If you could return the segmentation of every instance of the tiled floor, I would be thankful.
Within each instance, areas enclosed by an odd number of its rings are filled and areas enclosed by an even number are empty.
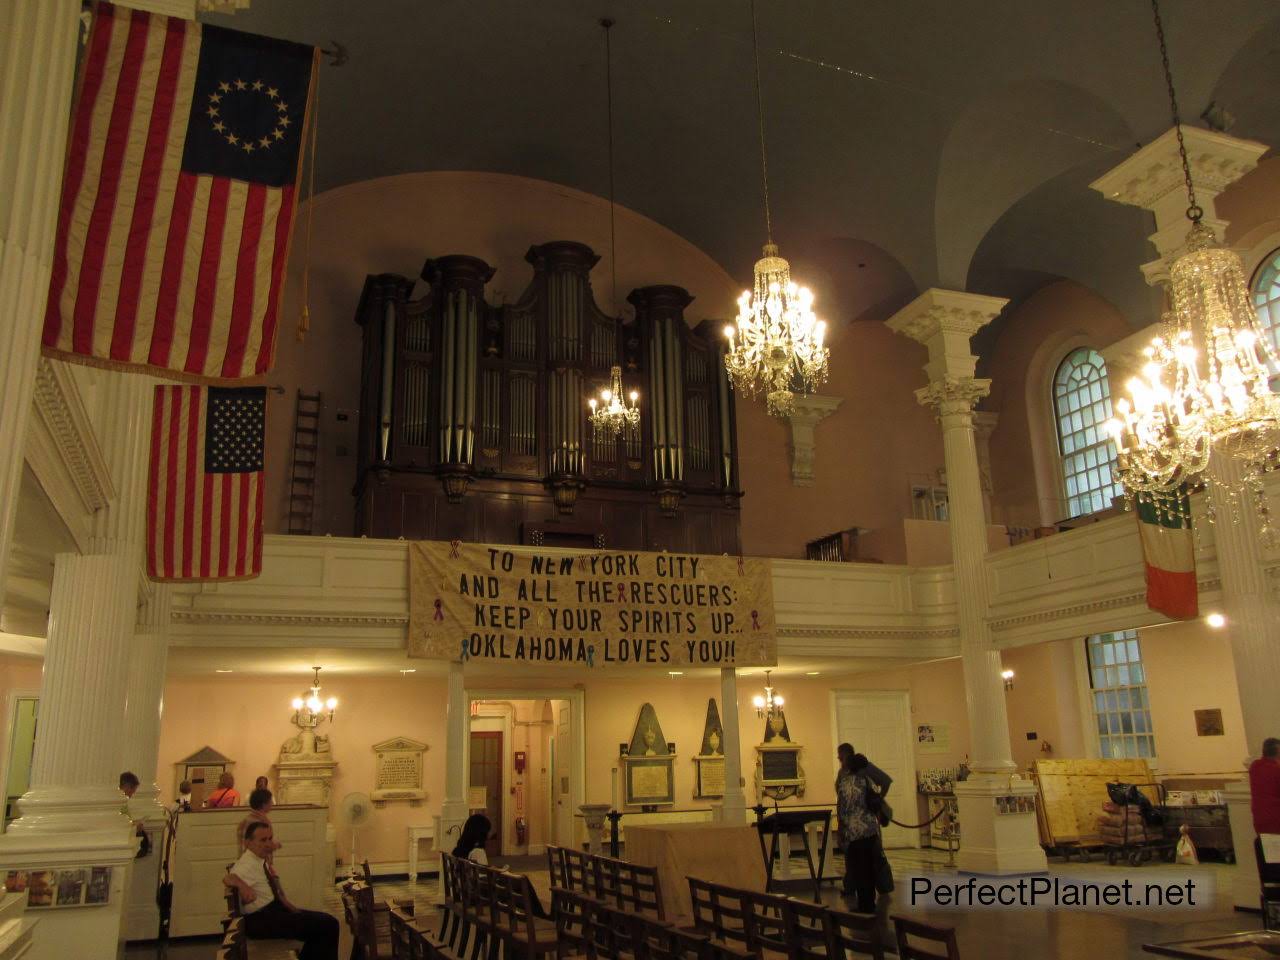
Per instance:
[[[1140,951],[1143,943],[1191,938],[1259,927],[1257,916],[1233,912],[1229,887],[1236,868],[1215,863],[1201,868],[1217,887],[1212,906],[1192,914],[1176,911],[1153,911],[1136,914],[1104,909],[1050,912],[1039,910],[924,911],[907,906],[904,879],[911,874],[954,874],[944,853],[928,850],[889,851],[900,889],[879,906],[886,923],[889,913],[909,914],[956,927],[962,955],[968,960],[1027,960],[1031,958],[1061,958],[1065,960],[1137,960],[1151,956]],[[1100,876],[1119,880],[1127,876],[1144,883],[1157,881],[1162,875],[1173,879],[1181,868],[1151,863],[1137,868],[1108,867],[1104,864],[1050,863],[1051,874],[1066,877]],[[376,883],[379,897],[414,899],[418,916],[432,916],[437,889],[436,881],[424,879],[412,885],[404,881]],[[169,944],[167,960],[208,960],[215,955],[213,939]],[[549,882],[543,858],[520,858],[509,861],[511,868],[529,873],[545,902],[549,902]],[[126,949],[128,958],[159,957],[155,944],[137,944]],[[844,905],[837,886],[829,884],[823,888],[823,900],[833,905]],[[337,886],[326,909],[341,918]],[[345,929],[339,957],[349,957],[350,946]],[[801,884],[788,892],[803,897],[809,888]]]

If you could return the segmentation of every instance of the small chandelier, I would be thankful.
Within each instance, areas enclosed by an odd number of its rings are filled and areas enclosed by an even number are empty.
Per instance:
[[[320,667],[313,667],[315,675],[307,697],[294,697],[291,704],[294,711],[292,722],[300,728],[316,729],[325,719],[332,721],[338,702],[337,698],[331,696],[325,700],[320,699],[321,687],[319,679]]]
[[[587,399],[590,409],[589,420],[598,436],[621,435],[628,427],[633,429],[639,424],[638,391],[632,390],[626,395],[628,402],[624,403],[624,393],[620,366],[611,366],[609,387],[601,389],[598,399],[594,397]],[[611,18],[600,19],[605,42],[605,64],[609,182],[611,292],[613,312],[617,316],[617,270],[615,210],[611,48],[610,31],[615,22]]]
[[[1186,485],[1202,483],[1217,488],[1235,513],[1244,500],[1251,500],[1267,537],[1271,535],[1270,517],[1262,484],[1262,475],[1275,467],[1280,451],[1280,398],[1271,390],[1271,378],[1280,368],[1277,356],[1250,303],[1242,262],[1235,252],[1220,246],[1212,230],[1202,223],[1203,211],[1196,201],[1157,0],[1151,0],[1189,203],[1186,215],[1191,224],[1185,251],[1171,264],[1172,310],[1162,318],[1163,332],[1144,351],[1147,360],[1140,375],[1127,383],[1130,396],[1116,401],[1117,418],[1106,423],[1117,447],[1118,476],[1125,488],[1127,506],[1136,500],[1154,505],[1158,513],[1187,517]],[[1211,497],[1206,502],[1209,522],[1216,520]]]
[[[766,718],[772,719],[783,716],[784,698],[776,693],[770,682],[770,671],[766,670],[766,680],[763,696],[758,694],[752,699],[759,718]]]
[[[623,389],[620,366],[615,365],[611,369],[611,387],[601,389],[598,400],[593,397],[587,401],[591,411],[588,418],[597,432],[604,433],[620,434],[628,427],[633,428],[639,423],[638,392],[633,389],[627,396],[628,403],[623,403]]]
[[[764,394],[769,414],[785,419],[794,412],[794,388],[807,393],[827,381],[829,352],[824,343],[826,325],[813,314],[813,293],[791,281],[789,262],[780,256],[772,237],[768,187],[767,160],[755,4],[751,3],[755,76],[767,242],[760,260],[755,263],[753,290],[743,292],[738,302],[739,311],[735,324],[726,325],[724,332],[729,344],[724,361],[734,389],[753,397]]]

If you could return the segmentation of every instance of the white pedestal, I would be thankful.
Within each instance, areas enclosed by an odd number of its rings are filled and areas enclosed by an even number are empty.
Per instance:
[[[1229,820],[1236,862],[1232,887],[1233,905],[1238,909],[1256,911],[1260,909],[1261,890],[1255,861],[1254,842],[1257,835],[1254,829],[1250,803],[1250,793],[1248,780],[1226,784],[1222,791],[1228,807]]]
[[[956,867],[961,872],[983,874],[1018,874],[1047,872],[1047,860],[1039,841],[1039,835],[1033,801],[1029,813],[999,813],[996,799],[1003,797],[1035,798],[1037,791],[1033,783],[1025,780],[1010,780],[1008,776],[978,774],[955,784],[959,820],[963,834]]]

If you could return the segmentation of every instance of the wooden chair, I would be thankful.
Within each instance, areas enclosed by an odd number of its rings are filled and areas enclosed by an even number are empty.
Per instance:
[[[447,853],[442,853],[440,873],[442,893],[441,899],[437,904],[440,915],[436,938],[439,943],[453,947],[456,943],[462,923],[462,907],[459,895],[459,870],[457,858]]]
[[[413,925],[413,918],[393,905],[389,911],[389,915],[391,938],[391,947],[390,954],[393,960],[414,960],[412,953],[413,947],[410,932]]]
[[[354,923],[353,930],[353,957],[363,960],[385,960],[390,954],[390,935],[389,924],[384,948],[379,936],[372,888],[365,883],[355,883],[350,892],[353,904]]]
[[[409,960],[442,960],[452,957],[445,945],[433,942],[429,935],[416,926],[411,926],[409,932],[411,951]]]
[[[552,887],[560,886],[566,889],[573,889],[569,884],[565,874],[564,849],[558,846],[549,844],[545,847],[548,865],[548,870]]]
[[[660,921],[644,917],[633,918],[635,931],[633,943],[635,960],[710,960],[708,938],[701,934],[678,929]]]
[[[472,960],[477,960],[482,950],[492,942],[495,949],[497,945],[492,936],[491,906],[492,884],[490,875],[497,872],[467,859],[454,858],[458,869],[458,886],[461,911],[461,932],[453,953],[460,960],[469,954]]]
[[[565,847],[561,848],[563,884],[565,888],[583,893],[589,896],[596,896],[598,891],[595,883],[596,872],[594,864],[595,857],[580,850]]]
[[[763,960],[767,957],[791,956],[791,944],[786,913],[788,902],[786,896],[743,891],[738,891],[746,896],[747,909],[744,918],[744,930],[747,949],[759,960]]]
[[[828,911],[820,904],[798,899],[788,898],[784,906],[784,916],[789,947],[789,960],[845,960],[839,948],[832,951],[828,934]]]
[[[827,955],[831,957],[868,956],[878,960],[884,960],[884,950],[876,916],[872,914],[860,914],[828,909],[826,915]]]
[[[620,907],[637,915],[664,920],[665,918],[659,879],[656,867],[620,861],[611,861],[617,865],[615,875],[618,903]]]
[[[710,940],[733,947],[740,952],[751,953],[747,929],[747,915],[751,909],[751,893],[689,877],[693,925],[695,930],[708,936]]]
[[[552,891],[551,912],[554,919],[557,943],[556,952],[557,960],[565,960],[569,957],[583,956],[587,955],[594,931],[596,901],[579,892],[553,884]]]
[[[900,960],[959,960],[960,956],[954,929],[949,927],[943,927],[896,915],[892,917]],[[910,938],[915,938],[931,944],[941,945],[945,952],[939,952],[910,944]]]
[[[502,947],[504,960],[533,960],[557,951],[556,924],[552,921],[538,919],[534,914],[529,882],[527,876],[491,870],[492,893],[490,897],[491,927]],[[490,956],[495,957],[494,945],[490,946]]]

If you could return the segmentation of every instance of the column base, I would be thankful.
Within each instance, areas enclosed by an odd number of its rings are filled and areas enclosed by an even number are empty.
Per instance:
[[[1248,779],[1226,784],[1222,792],[1228,807],[1229,821],[1236,863],[1232,885],[1232,900],[1234,908],[1255,911],[1260,910],[1261,894],[1260,882],[1255,862],[1254,841],[1257,835],[1253,823]]]
[[[154,784],[143,784],[128,801],[128,816],[136,823],[142,824],[150,842],[150,851],[146,857],[135,859],[130,882],[125,922],[125,936],[128,941],[156,939],[159,929],[159,911],[156,901],[165,829],[168,819],[168,812],[161,802],[159,788]]]
[[[27,960],[61,960],[72,957],[82,960],[116,960],[122,953],[134,861],[137,845],[127,820],[121,817],[124,827],[106,832],[45,833],[32,830],[7,833],[0,837],[0,870],[53,871],[53,897],[57,896],[57,872],[64,869],[83,870],[87,882],[92,867],[111,867],[108,901],[104,905],[75,909],[56,909],[40,911]]]
[[[1034,801],[1037,791],[1031,780],[1010,780],[1008,775],[978,773],[955,785],[961,836],[956,865],[959,872],[992,875],[1039,873],[1047,872],[1047,859],[1040,845]],[[1019,813],[1000,812],[998,802],[1003,796],[1031,801],[1031,810]]]
[[[740,792],[735,796],[729,795],[724,796],[719,804],[712,804],[713,818],[718,822],[729,824],[743,824],[747,822],[747,816],[748,808],[746,802],[745,795]]]

